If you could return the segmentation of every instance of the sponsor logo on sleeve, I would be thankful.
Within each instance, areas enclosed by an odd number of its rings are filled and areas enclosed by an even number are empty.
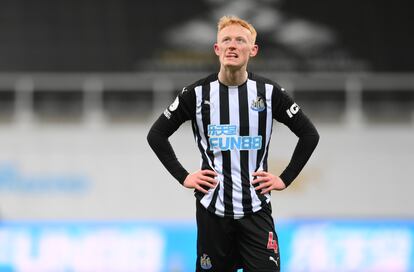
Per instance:
[[[176,110],[179,104],[179,100],[178,96],[177,96],[173,103],[170,105],[168,109],[170,110],[168,111],[172,111],[171,112]]]
[[[165,110],[163,113],[166,118],[169,119],[171,118],[172,112],[176,110],[177,109],[179,104],[179,100],[178,96],[177,96],[171,105],[166,109]]]
[[[300,108],[295,102],[294,104],[292,104],[290,108],[286,110],[287,114],[288,114],[289,118],[291,118],[296,114],[297,114]]]

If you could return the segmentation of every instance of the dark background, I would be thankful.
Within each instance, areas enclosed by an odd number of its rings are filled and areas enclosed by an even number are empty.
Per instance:
[[[158,57],[159,53],[165,46],[162,36],[167,28],[181,23],[192,18],[203,18],[207,16],[210,7],[208,2],[184,0],[177,1],[157,0],[147,1],[125,0],[86,0],[82,1],[50,0],[29,1],[25,0],[2,0],[0,11],[0,71],[133,71],[144,68],[138,64],[143,61],[150,62]],[[414,70],[414,36],[411,29],[413,24],[412,11],[404,1],[367,1],[345,0],[336,1],[320,0],[304,1],[290,0],[277,3],[278,9],[282,10],[287,16],[298,17],[315,22],[320,22],[334,30],[338,37],[340,46],[348,51],[347,58],[362,60],[368,64],[365,68],[371,71],[393,71],[398,72]],[[259,36],[259,42],[264,38]],[[269,48],[265,51],[269,54]],[[266,53],[262,57],[266,59]]]

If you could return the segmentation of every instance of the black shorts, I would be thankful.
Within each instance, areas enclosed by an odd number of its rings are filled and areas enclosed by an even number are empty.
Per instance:
[[[278,241],[271,212],[270,204],[252,215],[246,216],[241,219],[224,218],[217,216],[206,210],[197,199],[196,219],[197,217],[197,254],[196,271],[223,272],[237,271],[238,268],[243,268],[243,272],[255,272],[280,271],[280,259]]]

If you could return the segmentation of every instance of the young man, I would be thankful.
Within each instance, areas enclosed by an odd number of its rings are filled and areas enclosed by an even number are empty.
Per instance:
[[[147,137],[149,144],[168,171],[185,187],[194,188],[197,201],[196,215],[198,232],[197,239],[197,263],[196,271],[217,271],[221,272],[234,271],[240,266],[246,271],[280,271],[280,258],[277,237],[271,212],[270,195],[271,190],[283,190],[295,179],[310,157],[319,140],[318,132],[310,121],[278,84],[246,71],[249,58],[257,55],[258,47],[255,43],[256,31],[252,25],[237,17],[223,16],[218,23],[217,41],[214,45],[214,50],[219,59],[220,71],[198,81],[182,90],[175,100],[164,112],[153,125]],[[273,119],[285,124],[299,139],[290,162],[280,176],[267,172],[268,167],[267,162]],[[191,120],[195,140],[201,155],[201,168],[190,175],[177,159],[168,139],[186,120]]]

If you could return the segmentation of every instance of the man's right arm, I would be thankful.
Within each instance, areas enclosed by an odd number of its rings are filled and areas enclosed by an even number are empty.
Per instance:
[[[176,99],[153,124],[147,136],[147,140],[150,146],[164,166],[174,178],[182,184],[189,173],[178,160],[168,138],[180,127],[180,125],[191,118],[191,110],[195,110],[195,101],[194,92],[188,91],[183,91],[178,95]]]

